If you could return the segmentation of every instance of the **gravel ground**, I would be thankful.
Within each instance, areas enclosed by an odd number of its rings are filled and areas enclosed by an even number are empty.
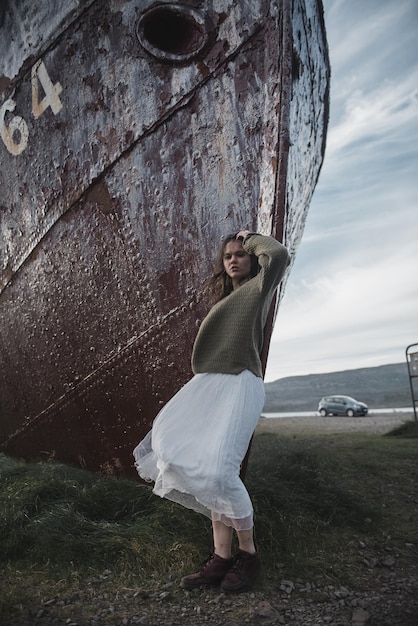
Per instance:
[[[102,576],[87,583],[83,589],[67,594],[53,595],[34,600],[31,610],[20,611],[18,606],[13,617],[1,626],[131,626],[135,625],[152,626],[321,626],[418,626],[418,558],[416,546],[405,544],[405,549],[391,548],[389,540],[386,548],[380,555],[365,542],[359,542],[359,551],[363,560],[362,588],[367,589],[360,592],[344,586],[322,585],[312,581],[280,579],[275,590],[263,593],[260,582],[253,592],[232,596],[221,593],[216,589],[185,591],[180,588],[177,581],[162,581],[160,589],[152,593],[147,593],[140,589],[112,589],[111,572],[105,571]]]
[[[70,626],[129,626],[134,625],[157,626],[271,626],[321,626],[417,626],[418,617],[417,575],[401,576],[399,570],[388,562],[387,566],[380,565],[373,575],[373,581],[368,591],[360,593],[348,588],[331,586],[317,587],[314,582],[282,580],[276,592],[267,594],[259,591],[231,597],[214,590],[186,592],[180,589],[176,583],[168,582],[158,592],[148,595],[133,589],[103,592],[97,582],[93,588],[64,597],[46,597],[28,614],[10,622],[6,626],[30,626],[34,625],[55,626],[66,624]]]
[[[321,626],[418,626],[418,546],[406,544],[402,547],[391,545],[390,535],[379,553],[374,546],[368,546],[367,540],[359,541],[358,554],[363,567],[361,592],[348,588],[321,584],[316,581],[287,580],[284,572],[275,589],[263,593],[261,579],[253,592],[234,596],[222,594],[216,589],[188,592],[181,589],[177,580],[163,580],[159,589],[151,594],[139,589],[115,589],[112,585],[112,573],[106,570],[100,577],[93,579],[76,592],[39,598],[34,595],[33,608],[29,611],[16,609],[16,614],[2,626],[58,626],[62,624],[69,626],[129,626],[133,625],[158,626],[271,626]],[[413,418],[412,412],[397,414],[389,413],[375,414],[362,418],[320,417],[262,418],[256,432],[281,432],[305,435],[311,433],[367,432],[384,433]]]

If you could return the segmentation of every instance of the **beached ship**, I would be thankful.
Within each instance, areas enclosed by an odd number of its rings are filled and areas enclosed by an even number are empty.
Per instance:
[[[27,459],[52,458],[104,473],[133,477],[132,449],[147,431],[160,408],[191,376],[190,357],[194,336],[207,307],[199,295],[222,236],[245,227],[283,240],[294,258],[303,230],[306,214],[323,160],[327,122],[330,72],[321,0],[217,0],[174,2],[139,0],[69,0],[61,1],[5,0],[0,7],[0,437],[2,451]],[[265,361],[274,313],[266,333]]]

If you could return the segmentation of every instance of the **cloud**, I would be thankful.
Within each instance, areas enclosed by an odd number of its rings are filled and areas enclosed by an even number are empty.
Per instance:
[[[403,255],[399,252],[377,260],[366,267],[352,266],[344,270],[332,268],[329,274],[320,275],[312,283],[305,280],[292,286],[278,314],[272,345],[276,358],[269,374],[269,380],[294,374],[332,371],[403,360],[404,348],[416,340],[417,322],[416,310],[417,304],[415,284],[410,275],[404,274],[405,264]],[[290,306],[286,307],[286,299],[289,295]],[[285,361],[281,360],[280,354],[285,356]]]
[[[288,340],[294,337],[306,337],[313,333],[327,335],[336,332],[344,332],[355,324],[362,328],[398,319],[404,319],[407,315],[416,322],[416,285],[411,273],[405,273],[405,256],[408,256],[408,250],[387,249],[386,254],[377,256],[373,250],[371,255],[365,255],[359,263],[353,264],[354,259],[347,254],[349,266],[338,260],[329,268],[329,272],[318,276],[313,280],[303,279],[291,285],[283,304],[283,312],[279,313],[281,331]],[[410,244],[410,258],[413,259],[413,244]],[[284,303],[289,296],[289,307]]]
[[[409,71],[411,64],[416,63],[416,26],[418,19],[418,7],[415,0],[399,0],[395,3],[391,0],[349,0],[324,0],[325,18],[333,72],[333,104],[346,100],[354,85],[372,89],[387,76],[400,78]]]
[[[347,100],[343,117],[338,123],[331,128],[327,139],[326,158],[331,162],[337,155],[341,157],[342,161],[339,166],[343,165],[347,158],[351,158],[354,153],[347,148],[355,149],[359,152],[368,154],[382,143],[386,144],[396,139],[392,147],[398,154],[410,139],[411,124],[418,119],[418,67],[400,83],[387,80],[373,91],[366,93],[359,90],[354,91]]]

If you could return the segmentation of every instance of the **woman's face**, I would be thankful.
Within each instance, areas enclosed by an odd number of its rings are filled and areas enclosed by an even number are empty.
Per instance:
[[[228,242],[224,250],[223,261],[224,268],[227,274],[232,279],[233,288],[235,289],[250,276],[251,268],[251,257],[243,248],[240,240],[235,240]]]

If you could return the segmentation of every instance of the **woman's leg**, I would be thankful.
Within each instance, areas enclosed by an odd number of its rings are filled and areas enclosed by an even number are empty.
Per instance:
[[[231,549],[232,543],[233,530],[231,526],[226,525],[220,521],[212,520],[213,535],[214,545],[214,553],[221,557],[225,559],[231,559],[232,555]]]
[[[250,554],[254,554],[256,551],[256,549],[254,541],[254,537],[253,528],[247,530],[238,530],[236,531],[238,539],[239,549]]]
[[[199,571],[183,578],[181,582],[182,587],[188,589],[192,589],[209,585],[219,585],[234,563],[231,553],[231,549],[233,529],[219,521],[212,520],[213,530],[214,552],[207,560]]]
[[[255,546],[253,529],[247,530],[236,530],[239,544],[239,550],[234,560],[234,564],[226,574],[221,583],[221,590],[228,593],[240,593],[251,589],[261,568],[261,560]]]

